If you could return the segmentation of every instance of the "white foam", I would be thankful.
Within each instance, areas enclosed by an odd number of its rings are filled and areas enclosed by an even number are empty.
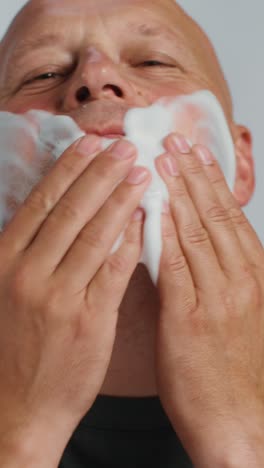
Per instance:
[[[132,109],[126,114],[124,129],[126,133],[126,138],[136,145],[139,155],[136,164],[147,166],[152,174],[152,182],[140,203],[146,213],[146,219],[144,229],[144,243],[141,260],[147,267],[154,284],[157,284],[160,260],[162,250],[161,217],[163,201],[169,201],[169,195],[165,184],[155,168],[155,158],[164,152],[163,141],[166,136],[174,130],[184,134],[191,142],[204,144],[214,153],[222,168],[230,188],[234,187],[236,164],[233,141],[222,109],[214,95],[208,91],[200,91],[191,95],[178,97],[173,100],[169,98],[163,98],[149,107]],[[55,116],[45,111],[34,110],[22,115],[17,115],[5,112],[0,112],[0,139],[1,143],[0,166],[0,227],[4,227],[7,222],[13,217],[18,205],[22,203],[39,180],[70,145],[85,134],[69,116]],[[112,253],[118,248],[123,238],[122,233],[113,247]],[[114,140],[102,139],[103,148],[107,148]]]

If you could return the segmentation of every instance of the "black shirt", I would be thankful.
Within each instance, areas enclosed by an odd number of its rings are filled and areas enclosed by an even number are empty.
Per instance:
[[[148,397],[136,398],[98,395],[91,409],[83,419],[73,435],[63,455],[59,468],[192,468],[192,463],[183,448],[164,410],[158,397]]]

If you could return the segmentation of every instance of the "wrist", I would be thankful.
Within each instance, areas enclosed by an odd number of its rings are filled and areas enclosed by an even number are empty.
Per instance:
[[[227,435],[221,442],[217,441],[211,443],[210,450],[206,445],[201,449],[199,453],[194,454],[193,459],[195,468],[250,468],[263,468],[264,464],[264,436],[261,440],[258,438],[251,439],[251,437],[244,434],[242,435],[231,433],[229,439]]]
[[[39,419],[26,424],[9,427],[0,427],[0,466],[4,468],[20,468],[24,466],[28,468],[57,468],[67,445],[72,434],[73,430],[66,429],[67,425],[58,420],[54,423],[54,419],[48,424]]]
[[[217,414],[211,423],[207,423],[201,419],[197,425],[194,420],[191,430],[179,430],[179,425],[175,429],[182,441],[185,448],[192,460],[195,468],[211,468],[212,466],[216,468],[264,468],[264,408],[262,403],[256,405],[259,410],[255,412],[251,407],[249,411],[239,413],[237,417],[227,418],[218,418]]]

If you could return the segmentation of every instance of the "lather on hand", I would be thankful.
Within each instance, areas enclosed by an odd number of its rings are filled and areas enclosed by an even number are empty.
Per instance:
[[[92,405],[102,386],[109,363],[115,338],[118,310],[131,276],[139,260],[142,246],[142,220],[134,213],[151,179],[147,170],[139,167],[132,168],[136,160],[136,148],[128,142],[121,141],[95,157],[100,151],[100,138],[88,135],[84,140],[83,149],[76,143],[69,148],[32,192],[0,236],[0,383],[0,466],[4,468],[26,467],[55,468],[58,464],[69,439],[82,418]],[[128,223],[124,241],[117,253],[109,256],[112,246]]]
[[[165,142],[167,154],[157,160],[157,167],[170,192],[170,214],[163,216],[163,253],[160,270],[159,285],[161,308],[158,322],[156,352],[158,391],[165,410],[182,442],[191,457],[196,468],[216,468],[221,467],[260,468],[264,466],[264,257],[263,246],[229,189],[219,165],[207,148],[196,144],[192,149],[182,135],[175,135],[176,139],[170,136]]]

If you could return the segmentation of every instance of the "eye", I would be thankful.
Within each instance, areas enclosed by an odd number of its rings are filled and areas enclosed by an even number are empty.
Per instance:
[[[53,79],[59,76],[63,76],[61,74],[53,72],[48,72],[32,78],[26,81],[25,84],[28,84],[32,82],[37,81]]]
[[[35,77],[34,76],[24,82],[24,85],[26,85],[39,81],[43,81],[54,80],[60,78],[65,78],[65,76],[69,73],[67,72],[68,73],[47,72],[48,73],[44,73]]]
[[[52,72],[47,72],[49,73],[45,73],[36,77],[36,78],[33,79],[36,80],[45,80],[49,79],[54,78],[57,76],[61,76],[60,74]]]
[[[168,66],[170,65],[166,65],[166,64],[156,60],[149,60],[147,61],[146,61],[140,64],[140,66],[150,67],[161,66]]]

